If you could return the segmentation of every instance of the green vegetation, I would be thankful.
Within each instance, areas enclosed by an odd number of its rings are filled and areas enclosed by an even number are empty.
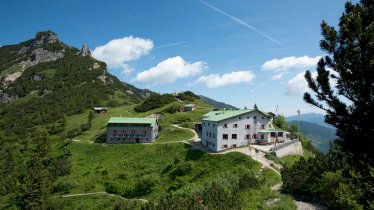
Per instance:
[[[266,157],[268,159],[274,161],[274,162],[279,164],[283,166],[291,166],[295,164],[302,156],[300,155],[288,155],[281,158],[279,158],[273,154],[267,154]]]
[[[188,128],[194,128],[194,122],[201,121],[202,115],[213,108],[200,100],[198,96],[188,91],[173,96],[169,94],[157,95],[121,82],[116,78],[106,72],[106,65],[88,56],[84,57],[77,55],[77,49],[69,48],[60,41],[42,47],[47,50],[54,51],[65,49],[65,56],[53,62],[41,63],[26,69],[20,78],[8,87],[1,87],[5,94],[19,98],[6,104],[0,104],[0,140],[0,209],[184,209],[189,208],[208,209],[276,209],[293,206],[291,198],[272,191],[268,188],[281,180],[272,170],[263,170],[258,163],[244,154],[236,153],[213,155],[196,150],[183,143],[171,141],[189,140],[194,136]],[[124,116],[141,117],[161,113],[159,137],[154,144],[131,144],[111,145],[103,144],[106,123],[111,116]],[[15,71],[16,59],[27,59],[30,55],[26,53],[25,58],[14,57],[15,53],[30,41],[14,46],[0,47],[2,72]],[[192,112],[174,112],[180,107],[188,103],[197,104],[197,109]],[[108,106],[109,112],[105,114],[96,114],[91,111],[92,106]],[[41,36],[51,32],[38,33],[37,38]],[[176,128],[171,124],[178,124],[184,128]],[[93,68],[95,63],[99,64],[99,68]],[[61,195],[80,194],[66,197]],[[146,95],[150,95],[146,100],[142,100]]]
[[[276,209],[281,203],[288,202],[289,198],[282,196],[276,192],[270,192],[269,187],[280,181],[280,177],[270,170],[259,172],[260,167],[257,162],[240,153],[231,153],[223,155],[212,155],[193,149],[182,143],[142,145],[140,144],[120,145],[94,144],[78,142],[73,142],[64,147],[72,152],[71,161],[74,166],[69,175],[59,178],[54,185],[54,195],[96,192],[105,191],[127,199],[122,199],[116,197],[110,198],[113,202],[110,207],[117,206],[127,207],[131,204],[134,209],[147,208],[167,209],[174,208],[200,207],[207,206],[214,209],[237,208],[246,206],[251,207],[251,202],[255,202],[257,207],[266,207],[266,201],[275,198],[280,199],[280,203],[274,204]],[[109,197],[103,193],[99,195],[89,195],[80,201],[77,197],[65,198],[55,198],[51,200],[58,203],[64,202],[64,208],[77,206],[80,202],[84,206],[109,208],[107,201],[99,202],[91,200],[95,198]],[[130,203],[125,200],[135,198],[142,198],[148,200],[148,204],[134,200]],[[195,196],[201,196],[201,203]]]
[[[174,96],[170,94],[152,94],[151,96],[147,98],[141,103],[134,108],[135,111],[140,112],[144,112],[152,110],[166,105],[176,100]]]
[[[328,55],[319,61],[317,68],[318,76],[314,80],[310,71],[306,72],[305,76],[310,89],[315,93],[315,98],[308,93],[304,93],[304,100],[309,103],[326,111],[326,122],[336,127],[338,138],[332,145],[327,155],[317,153],[314,157],[307,159],[302,158],[291,167],[286,167],[282,170],[283,190],[296,196],[315,201],[322,202],[330,208],[339,209],[374,209],[374,176],[373,157],[374,145],[372,139],[374,135],[373,125],[374,109],[374,88],[373,59],[374,51],[373,44],[374,2],[369,0],[362,0],[355,5],[348,1],[345,5],[345,11],[340,19],[338,31],[323,21],[321,25],[323,38],[320,42],[320,46]],[[336,79],[336,88],[331,87],[330,78]]]

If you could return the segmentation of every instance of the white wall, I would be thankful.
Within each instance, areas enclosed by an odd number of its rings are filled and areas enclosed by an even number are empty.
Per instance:
[[[260,112],[256,111],[253,111],[248,113],[217,122],[213,122],[205,120],[203,120],[202,129],[202,141],[203,145],[206,145],[206,141],[212,141],[216,144],[212,151],[219,151],[224,150],[223,145],[227,145],[227,148],[231,148],[235,144],[237,147],[247,145],[249,140],[250,140],[254,140],[253,138],[253,134],[257,134],[258,131],[261,130],[260,125],[264,125],[264,129],[268,129],[270,121],[269,117]],[[206,131],[211,132],[215,132],[216,136],[214,140],[206,136]],[[223,134],[228,134],[228,140],[223,140]],[[232,139],[232,134],[237,134],[237,139]],[[245,138],[247,134],[250,135],[250,139],[248,140]],[[237,123],[238,127],[236,129],[232,126]],[[250,129],[246,129],[246,125],[250,124]],[[255,123],[254,117],[257,116],[257,123]],[[224,124],[227,124],[227,128],[223,128]],[[215,127],[211,126],[215,123]],[[256,138],[259,138],[258,134]],[[209,147],[207,148],[213,149]]]

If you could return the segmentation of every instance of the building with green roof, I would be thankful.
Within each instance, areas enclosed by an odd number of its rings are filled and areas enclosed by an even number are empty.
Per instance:
[[[251,143],[261,142],[270,143],[274,140],[273,135],[277,136],[279,132],[284,132],[282,131],[272,131],[267,133],[264,131],[269,131],[272,129],[271,125],[274,115],[262,111],[257,109],[246,109],[242,110],[230,110],[212,111],[203,115],[202,126],[202,133],[201,135],[202,143],[211,150],[216,152],[227,149],[247,145]]]
[[[116,117],[111,117],[107,123],[106,143],[110,144],[117,143],[149,143],[154,142],[158,134],[159,126],[157,118],[138,118]]]

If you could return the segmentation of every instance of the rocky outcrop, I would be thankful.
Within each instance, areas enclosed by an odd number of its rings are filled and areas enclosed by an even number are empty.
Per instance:
[[[10,96],[9,94],[5,93],[1,90],[0,91],[0,104],[9,102],[13,100],[18,98],[18,96]]]
[[[57,34],[51,31],[47,31],[45,32],[38,32],[33,40],[25,46],[20,49],[16,54],[28,54],[29,59],[21,62],[20,64],[23,70],[31,66],[36,65],[40,63],[54,61],[64,57],[65,50],[64,45],[57,38]],[[56,45],[51,51],[48,46],[53,44]]]
[[[91,51],[89,49],[88,45],[84,44],[86,45],[83,45],[81,51],[80,50],[79,55],[84,56],[91,56]]]

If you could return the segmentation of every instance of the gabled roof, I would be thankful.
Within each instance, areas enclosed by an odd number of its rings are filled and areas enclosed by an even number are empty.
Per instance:
[[[210,121],[214,121],[216,122],[231,118],[237,116],[248,113],[252,112],[257,111],[265,115],[265,116],[269,116],[268,114],[263,112],[259,110],[252,109],[248,109],[246,110],[233,110],[217,111],[213,111],[209,112],[204,115],[203,116],[203,120]]]
[[[107,124],[111,123],[126,124],[148,124],[152,126],[153,126],[157,123],[157,119],[155,118],[134,118],[116,117],[111,117]]]

